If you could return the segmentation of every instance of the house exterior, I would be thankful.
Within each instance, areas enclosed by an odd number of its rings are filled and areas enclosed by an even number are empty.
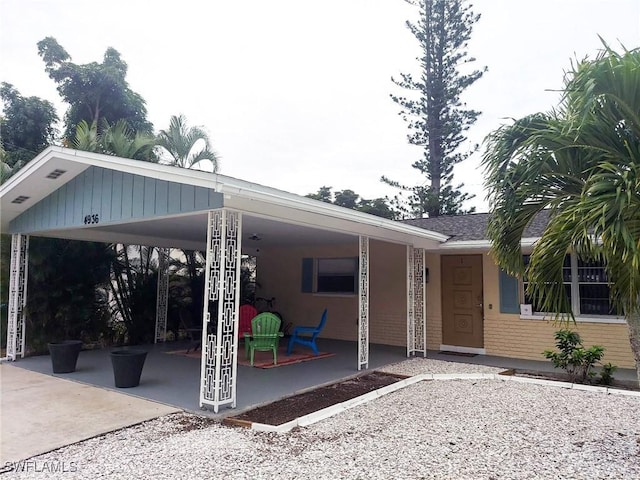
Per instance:
[[[440,245],[437,253],[428,253],[426,266],[441,282],[429,282],[427,290],[427,344],[429,349],[452,349],[451,337],[455,343],[456,335],[447,330],[455,320],[455,314],[446,304],[452,301],[452,285],[445,270],[461,262],[468,262],[472,258],[477,258],[475,268],[481,269],[482,285],[481,311],[482,323],[476,319],[478,327],[482,326],[482,342],[466,348],[452,348],[458,351],[470,351],[492,355],[526,359],[541,360],[543,350],[554,348],[554,332],[560,328],[550,317],[535,311],[535,304],[530,313],[521,308],[521,304],[529,304],[530,300],[525,298],[524,282],[508,275],[497,266],[490,254],[490,242],[486,233],[489,214],[482,213],[459,216],[447,216],[429,219],[410,220],[408,223],[447,235],[449,239]],[[567,287],[571,292],[576,323],[569,326],[579,332],[585,345],[601,345],[607,348],[602,362],[609,362],[624,368],[636,368],[629,343],[628,330],[624,318],[610,313],[608,302],[608,289],[601,266],[581,264],[574,255],[568,255],[565,279]],[[548,221],[548,214],[539,214],[525,230],[522,241],[523,255],[530,253],[534,242],[540,237]]]
[[[404,223],[448,236],[437,248],[425,250],[425,306],[426,344],[428,350],[483,354],[526,359],[543,360],[542,351],[554,347],[554,333],[561,327],[542,312],[521,312],[521,304],[525,304],[524,283],[508,275],[497,266],[489,253],[491,244],[485,232],[490,214],[477,214],[408,220]],[[290,249],[285,247],[264,250],[257,260],[258,281],[264,293],[287,299],[286,305],[279,302],[278,310],[283,312],[285,319],[295,324],[308,324],[326,306],[331,313],[331,320],[322,333],[326,338],[357,341],[357,289],[347,292],[330,292],[317,288],[323,260],[357,258],[356,246],[334,245],[317,248]],[[407,320],[405,249],[397,244],[372,241],[370,245],[371,258],[369,264],[370,277],[369,338],[371,342],[399,346],[407,345]],[[594,313],[592,307],[590,312],[576,314],[576,324],[569,326],[580,333],[585,345],[603,345],[606,349],[604,360],[627,369],[635,366],[629,344],[627,327],[623,317]],[[542,233],[548,220],[547,215],[539,215],[526,230],[523,240],[523,254],[530,253],[533,244]],[[597,269],[573,265],[579,272],[574,278],[585,277],[583,270],[595,277]],[[572,288],[580,293],[582,285],[576,281]],[[311,280],[303,278],[313,271]],[[605,282],[596,282],[600,290]],[[578,306],[587,304],[586,297]]]
[[[522,315],[519,307],[524,301],[521,282],[500,272],[488,253],[490,246],[485,233],[488,216],[484,214],[395,222],[231,177],[50,146],[0,187],[0,231],[12,235],[12,246],[7,353],[12,360],[24,355],[25,324],[24,309],[27,294],[29,236],[39,236],[155,246],[159,252],[156,340],[165,339],[168,283],[166,261],[172,247],[206,252],[205,294],[211,302],[219,302],[216,333],[202,328],[200,406],[217,408],[226,404],[235,405],[238,344],[238,320],[241,255],[257,257],[258,296],[277,298],[277,309],[292,326],[316,323],[325,307],[330,313],[321,337],[354,341],[354,368],[368,368],[370,342],[406,347],[408,355],[426,355],[428,349],[540,359],[542,350],[552,347],[555,325],[534,312]],[[586,344],[601,344],[607,349],[605,360],[623,367],[634,366],[623,318],[607,315],[579,316],[577,328]],[[545,219],[531,225],[522,246],[525,254],[544,227]],[[585,268],[571,259],[569,267],[575,280]],[[204,302],[203,323],[212,321],[208,302]],[[578,294],[582,285],[569,285]]]

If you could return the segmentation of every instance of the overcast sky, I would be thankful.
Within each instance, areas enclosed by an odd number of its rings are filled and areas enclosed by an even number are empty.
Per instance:
[[[378,180],[384,175],[410,185],[422,181],[410,165],[422,155],[420,149],[406,144],[407,129],[389,95],[398,92],[389,78],[417,69],[417,43],[405,26],[405,20],[415,18],[416,9],[401,0],[244,0],[172,1],[0,0],[0,81],[10,82],[25,96],[38,96],[54,102],[61,118],[65,110],[37,52],[37,41],[53,35],[77,63],[100,62],[107,47],[116,48],[129,66],[128,80],[132,89],[142,95],[156,130],[168,127],[170,115],[184,114],[192,125],[204,126],[211,136],[215,150],[221,155],[220,173],[305,195],[324,185],[338,190],[353,189],[367,199],[396,193]],[[473,32],[468,52],[489,71],[464,94],[466,103],[484,113],[468,133],[468,149],[508,119],[548,110],[556,104],[564,73],[575,58],[593,57],[601,47],[598,34],[618,50],[621,43],[629,49],[640,46],[640,0],[475,0],[474,11],[482,15]],[[487,211],[477,155],[455,169],[456,182],[465,182],[467,191],[478,195],[470,204]]]

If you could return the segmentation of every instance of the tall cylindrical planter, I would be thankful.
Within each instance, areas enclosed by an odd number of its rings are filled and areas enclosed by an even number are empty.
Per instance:
[[[52,342],[48,344],[52,365],[53,373],[70,373],[75,371],[78,357],[82,346],[82,341],[78,340],[66,340],[68,341],[56,342]]]
[[[146,357],[148,351],[131,349],[124,349],[122,350],[115,350],[110,353],[113,368],[115,385],[118,388],[129,388],[138,386]]]

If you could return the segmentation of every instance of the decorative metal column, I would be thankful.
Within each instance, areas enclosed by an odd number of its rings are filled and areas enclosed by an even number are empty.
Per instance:
[[[418,249],[408,245],[407,250],[407,356],[415,355],[421,353],[426,358],[426,310],[425,297],[426,293],[425,282],[425,254],[424,249]]]
[[[359,307],[358,330],[358,370],[367,369],[369,361],[369,260],[369,238],[361,236],[359,238]]]
[[[158,254],[158,276],[157,291],[156,314],[155,343],[159,341],[163,342],[166,341],[167,319],[169,280],[169,262],[170,248],[157,248]]]
[[[206,259],[205,282],[205,298],[203,310],[202,352],[201,369],[200,407],[213,406],[214,412],[218,412],[220,405],[229,404],[235,408],[236,402],[237,354],[238,340],[237,336],[240,289],[241,243],[241,228],[242,222],[241,213],[225,209],[209,211]],[[213,331],[209,333],[212,320]]]
[[[27,292],[28,262],[28,258],[29,236],[18,234],[13,234],[12,237],[8,312],[7,343],[6,353],[8,358],[12,360],[16,360],[17,356],[24,357],[26,335],[24,308],[26,304]]]

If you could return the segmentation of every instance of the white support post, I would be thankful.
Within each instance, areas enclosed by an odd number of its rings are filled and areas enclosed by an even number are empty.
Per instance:
[[[426,302],[425,253],[424,249],[420,249],[409,246],[407,248],[407,356],[415,355],[421,352],[424,358],[427,352],[426,345]]]
[[[414,351],[415,341],[415,320],[414,309],[415,305],[414,300],[414,250],[413,246],[409,245],[407,247],[407,260],[406,264],[407,284],[407,357],[410,357],[412,352]]]
[[[369,362],[369,237],[359,236],[359,306],[358,329],[358,370],[367,369]]]
[[[155,343],[166,341],[168,300],[169,282],[169,262],[170,248],[158,248],[158,277],[157,288],[156,311]]]
[[[15,361],[18,355],[23,359],[25,354],[26,326],[24,308],[26,304],[27,294],[28,262],[29,236],[18,234],[12,234],[8,312],[7,339],[7,347],[6,352],[9,359]]]
[[[226,404],[236,405],[237,360],[238,338],[237,333],[240,290],[241,230],[242,218],[239,212],[222,209],[209,212],[208,223],[205,280],[205,299],[203,309],[202,351],[201,370],[200,407],[213,406],[214,412],[218,412],[220,406]],[[209,328],[213,312],[216,317],[215,333],[209,333]],[[214,308],[214,312],[210,311],[210,307]]]
[[[426,289],[425,266],[425,253],[424,249],[414,249],[414,328],[414,354],[421,353],[424,358],[427,353],[426,342]]]

